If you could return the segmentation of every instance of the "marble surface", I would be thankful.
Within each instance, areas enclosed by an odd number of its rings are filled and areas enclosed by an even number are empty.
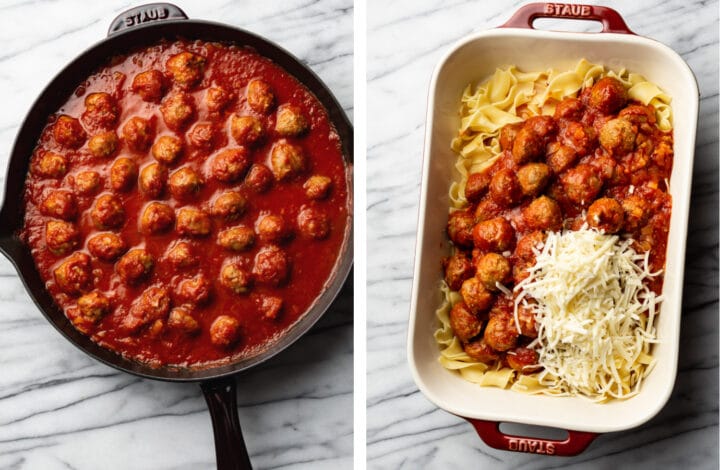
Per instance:
[[[140,379],[100,364],[74,348],[51,327],[31,301],[9,261],[0,256],[0,469],[215,469],[212,428],[205,403],[197,385],[165,383]],[[352,288],[350,283],[332,309],[306,337],[272,360],[238,377],[239,414],[250,455],[256,468],[293,469],[335,469],[352,467],[353,399],[353,335]],[[118,13],[140,3],[121,1],[38,1],[0,0],[0,102],[0,164],[3,188],[8,156],[20,122],[42,88],[67,61],[105,36],[108,25]],[[267,2],[260,0],[237,2],[217,0],[177,1],[190,17],[227,23],[254,31],[282,45],[314,69],[331,88],[348,113],[352,116],[353,76],[353,3],[349,0]]]
[[[448,48],[463,35],[494,27],[504,22],[524,2],[502,1],[489,2],[428,0],[397,2],[370,1],[368,11],[368,122],[368,338],[367,447],[368,469],[468,468],[521,469],[560,468],[673,468],[718,469],[718,3],[714,1],[602,1],[620,11],[634,32],[659,40],[680,53],[694,71],[701,90],[701,100],[690,217],[678,379],[670,401],[657,417],[635,430],[601,435],[582,455],[571,458],[537,456],[494,450],[483,444],[467,422],[436,408],[419,392],[410,374],[405,353],[420,179],[427,91],[433,68]]]

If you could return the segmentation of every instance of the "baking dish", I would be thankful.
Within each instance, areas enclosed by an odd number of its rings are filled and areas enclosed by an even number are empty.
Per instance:
[[[408,358],[417,387],[437,406],[470,421],[488,445],[505,450],[561,455],[574,455],[584,450],[598,433],[624,430],[641,425],[660,411],[671,395],[677,371],[684,261],[699,94],[696,81],[690,69],[677,53],[661,43],[633,34],[617,12],[606,7],[549,3],[536,3],[524,6],[502,27],[464,37],[441,59],[433,74],[429,91],[415,264],[408,336]],[[507,390],[478,386],[443,368],[438,361],[439,349],[433,337],[437,324],[435,313],[442,299],[439,287],[442,278],[441,259],[450,254],[450,245],[444,230],[449,206],[448,188],[456,176],[453,164],[456,157],[449,145],[461,123],[458,111],[462,92],[469,82],[475,83],[488,77],[499,67],[514,65],[525,71],[545,70],[550,67],[570,70],[580,57],[616,70],[623,68],[641,74],[664,89],[672,97],[675,159],[670,184],[673,201],[663,293],[665,297],[657,323],[658,344],[652,350],[657,362],[636,397],[598,405],[579,397],[556,397],[527,395]],[[604,25],[602,33],[577,33],[533,30],[532,23],[538,17],[568,18],[601,21]],[[568,437],[564,442],[505,435],[498,429],[500,421],[568,429]]]

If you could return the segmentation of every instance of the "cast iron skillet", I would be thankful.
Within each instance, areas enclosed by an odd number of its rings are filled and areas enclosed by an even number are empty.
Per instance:
[[[183,38],[227,42],[250,47],[281,66],[311,90],[325,107],[341,138],[351,196],[352,188],[353,129],[342,109],[331,93],[316,75],[289,53],[276,45],[252,33],[226,25],[189,19],[181,9],[171,4],[157,3],[133,8],[119,15],[111,24],[108,37],[84,52],[66,66],[48,85],[33,104],[18,133],[9,162],[3,206],[0,210],[0,250],[14,265],[31,297],[50,323],[72,343],[88,355],[112,367],[141,377],[176,382],[199,382],[210,410],[214,431],[218,469],[252,469],[241,432],[237,411],[235,381],[233,375],[265,361],[290,345],[310,329],[329,307],[341,289],[352,265],[352,219],[349,225],[338,263],[325,290],[304,316],[275,343],[251,357],[218,366],[203,369],[155,368],[126,359],[111,351],[100,347],[75,329],[47,292],[37,270],[29,249],[18,237],[24,219],[23,198],[24,177],[28,171],[30,157],[49,115],[57,111],[84,78],[90,75],[115,55],[165,39]]]

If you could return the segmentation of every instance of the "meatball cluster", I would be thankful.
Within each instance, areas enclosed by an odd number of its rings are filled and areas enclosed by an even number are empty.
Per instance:
[[[459,292],[461,300],[453,305],[449,315],[452,328],[469,357],[488,364],[499,361],[518,371],[536,371],[537,353],[526,346],[538,335],[534,314],[526,303],[520,304],[515,319],[515,302],[510,292],[527,278],[548,233],[587,226],[609,234],[621,233],[634,237],[640,250],[648,238],[667,231],[667,220],[661,212],[669,207],[669,196],[658,189],[669,176],[670,167],[656,148],[668,138],[655,126],[652,108],[629,102],[624,85],[615,78],[605,77],[581,92],[577,98],[567,98],[558,103],[552,116],[536,116],[502,127],[498,139],[502,153],[491,167],[468,176],[464,189],[467,206],[450,214],[446,231],[454,246],[454,254],[444,261],[445,281],[451,290]]]

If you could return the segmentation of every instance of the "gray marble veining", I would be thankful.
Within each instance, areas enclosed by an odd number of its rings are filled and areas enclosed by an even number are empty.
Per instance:
[[[91,359],[70,345],[46,322],[25,291],[11,264],[0,256],[0,469],[215,469],[213,434],[206,405],[197,385],[165,383],[141,379],[116,371]],[[352,287],[351,281],[331,310],[309,334],[286,351],[261,366],[238,377],[239,413],[251,459],[257,468],[334,469],[352,467],[353,403],[352,399],[353,339]],[[0,150],[0,164],[3,186],[9,151],[24,115],[40,91],[66,62],[105,36],[108,25],[117,14],[142,2],[112,1],[26,1],[0,0]],[[226,23],[256,32],[279,44],[306,63],[326,82],[351,117],[353,108],[353,2],[348,0],[266,2],[259,0],[237,2],[217,0],[181,1],[176,2],[190,17]]]
[[[435,65],[454,42],[466,34],[500,25],[524,2],[434,1],[374,2],[368,5],[368,180],[368,413],[367,417],[368,469],[490,468],[495,469],[586,468],[718,468],[718,5],[717,1],[595,1],[619,10],[633,31],[665,43],[682,55],[697,77],[701,92],[686,267],[679,372],[672,398],[659,415],[638,429],[602,435],[581,455],[573,458],[547,457],[497,451],[483,444],[467,422],[436,408],[418,390],[411,377],[405,353],[419,191],[426,102],[430,78]],[[547,24],[558,28],[556,20]]]

